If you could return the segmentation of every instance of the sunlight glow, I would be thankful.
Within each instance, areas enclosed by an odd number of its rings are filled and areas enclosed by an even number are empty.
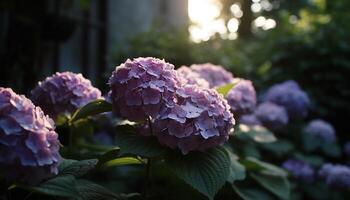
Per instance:
[[[261,11],[262,9],[262,7],[260,3],[253,3],[251,6],[251,8],[252,12],[256,13]]]
[[[222,2],[219,0],[188,0],[188,15],[190,20],[190,24],[188,29],[190,34],[190,38],[192,41],[197,43],[210,40],[214,36],[218,36],[223,39],[233,40],[238,38],[238,31],[240,24],[240,19],[244,14],[241,8],[241,4],[237,2],[233,4],[229,7],[230,11],[229,16],[222,16],[223,6]],[[268,19],[263,16],[259,16],[253,21],[252,26],[260,30],[268,30],[276,27],[276,21],[273,19]],[[252,0],[252,4],[251,8],[252,12],[257,13],[257,14],[265,10],[270,10],[274,7],[269,0]]]
[[[212,0],[189,0],[188,9],[189,17],[192,22],[197,23],[202,23],[214,20],[215,18],[219,17],[220,13],[221,13],[222,5],[220,1]]]
[[[193,24],[189,27],[190,36],[192,41],[196,42],[207,41],[211,37],[217,33],[221,35],[227,33],[227,28],[223,19],[219,19],[220,13],[221,15],[222,6],[221,2],[216,0],[189,0],[188,9],[188,14],[190,19]]]
[[[262,28],[264,30],[268,30],[276,27],[276,21],[273,19],[266,19],[264,16],[261,16],[257,17],[254,21],[254,23],[253,21],[255,27]]]
[[[227,26],[230,32],[236,32],[238,31],[239,23],[238,19],[234,18],[231,18],[228,22]]]
[[[230,10],[235,17],[237,18],[241,18],[243,15],[243,13],[239,4],[238,3],[234,3],[236,4],[231,5]]]

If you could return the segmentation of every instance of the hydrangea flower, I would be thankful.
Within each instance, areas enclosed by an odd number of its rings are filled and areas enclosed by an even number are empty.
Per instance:
[[[110,78],[109,83],[111,89],[110,96],[113,106],[113,112],[119,116],[123,117],[131,121],[146,121],[149,117],[154,118],[163,113],[168,109],[174,107],[176,102],[175,93],[176,89],[180,86],[180,79],[174,69],[173,65],[162,60],[150,57],[144,58],[140,57],[133,60],[129,60],[117,67]]]
[[[302,118],[306,117],[308,113],[308,109],[310,106],[310,101],[308,96],[299,86],[295,81],[291,80],[277,84],[273,85],[266,93],[263,98],[263,101],[267,101],[272,102],[278,105],[283,106],[285,107],[288,113],[290,119],[295,119]]]
[[[187,154],[189,151],[204,150],[221,144],[228,140],[230,131],[233,127],[234,123],[234,119],[226,100],[218,93],[215,90],[200,88],[196,86],[187,86],[176,91],[178,101],[176,105],[154,122],[154,129],[153,131],[160,143],[168,146],[173,149],[178,148],[182,151],[183,154]]]
[[[233,80],[233,75],[222,67],[218,65],[214,65],[210,63],[207,63],[203,64],[195,64],[190,66],[191,69],[195,72],[196,72],[204,79],[209,82],[209,87],[211,88],[224,85],[232,82]]]
[[[66,72],[60,73],[58,72],[51,77],[47,77],[43,82],[39,82],[39,84],[31,93],[31,99],[35,105],[40,106],[46,114],[48,114],[51,118],[56,119],[59,114],[70,114],[74,112],[78,108],[82,107],[91,101],[101,98],[101,91],[91,85],[91,82],[83,77],[82,74],[77,74],[70,72]]]
[[[350,157],[350,142],[346,142],[344,146],[344,153],[348,156]]]
[[[334,164],[327,163],[326,165],[325,163],[319,171],[319,175],[325,180],[326,184],[332,187],[340,188],[344,188],[349,189],[350,187],[350,169],[349,167],[344,165]]]
[[[49,117],[44,115],[43,111],[39,107],[35,107],[31,101],[22,95],[18,95],[10,89],[0,87],[0,176],[10,181],[26,183],[36,183],[52,175],[57,174],[58,171],[57,166],[60,159],[59,150],[59,145],[58,136],[54,129],[54,123]]]
[[[226,97],[226,98],[228,102],[231,107],[231,111],[236,115],[240,115],[250,113],[253,111],[256,105],[257,101],[256,96],[256,92],[253,85],[251,81],[247,80],[240,80],[229,92]]]
[[[318,119],[310,121],[304,130],[304,132],[322,140],[322,141],[330,143],[335,142],[336,138],[335,130],[334,129],[332,125],[327,122],[320,119]]]
[[[268,102],[267,102],[260,104],[255,111],[256,116],[262,123],[265,126],[269,129],[273,131],[280,131],[287,125],[289,120],[287,112],[284,107]]]
[[[176,70],[181,78],[183,78],[182,82],[185,84],[192,85],[196,85],[200,87],[209,88],[209,83],[205,79],[201,78],[199,74],[195,72],[188,67],[186,66],[182,66]]]
[[[292,159],[287,159],[282,165],[282,167],[290,172],[295,178],[304,182],[310,183],[311,182],[314,180],[314,169],[308,164],[300,160]]]
[[[238,118],[239,123],[241,123],[249,126],[260,125],[261,125],[261,123],[259,119],[253,114],[248,114],[240,116],[239,120]]]

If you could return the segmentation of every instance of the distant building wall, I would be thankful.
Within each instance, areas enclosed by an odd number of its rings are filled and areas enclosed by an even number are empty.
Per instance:
[[[109,3],[109,29],[108,33],[109,37],[109,56],[113,56],[112,54],[126,45],[128,39],[138,33],[146,31],[151,27],[153,23],[159,23],[163,26],[168,27],[174,27],[180,29],[187,28],[188,21],[187,8],[188,0],[121,0],[115,1],[111,0]],[[109,60],[109,65],[114,65],[117,63],[111,63],[111,57]]]
[[[0,55],[2,67],[0,67],[0,84],[13,87],[21,91],[28,91],[37,84],[37,82],[57,71],[67,71],[80,72],[88,78],[102,87],[106,86],[106,78],[111,73],[107,70],[121,63],[113,63],[112,59],[117,50],[124,48],[129,38],[138,33],[148,30],[155,21],[166,27],[187,28],[187,0],[75,0],[71,1],[53,0],[38,0],[33,2],[8,0],[8,4],[1,4],[0,21]]]

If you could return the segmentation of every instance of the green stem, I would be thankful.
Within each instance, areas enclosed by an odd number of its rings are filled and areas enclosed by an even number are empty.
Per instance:
[[[153,127],[151,118],[148,116],[148,122],[150,130],[150,134],[153,135]]]
[[[69,141],[68,148],[68,152],[70,156],[72,155],[73,151],[74,140],[73,125],[70,125],[69,130]]]
[[[150,184],[150,174],[151,164],[151,160],[149,157],[147,160],[146,168],[145,183],[143,195],[143,199],[147,199],[148,197],[150,187],[151,189]]]

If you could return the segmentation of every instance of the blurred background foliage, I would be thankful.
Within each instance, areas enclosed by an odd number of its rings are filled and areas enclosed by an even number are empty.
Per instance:
[[[234,40],[223,40],[217,34],[208,41],[197,43],[191,42],[187,32],[165,29],[156,24],[148,31],[129,38],[129,43],[123,50],[117,51],[114,55],[115,63],[120,63],[129,58],[141,56],[151,56],[163,58],[177,67],[194,63],[210,62],[225,66],[237,76],[252,79],[258,91],[262,92],[273,83],[289,79],[297,80],[307,91],[313,100],[313,107],[310,117],[319,116],[331,121],[335,126],[341,139],[350,139],[347,135],[349,128],[347,121],[350,117],[350,108],[348,104],[350,100],[350,36],[350,13],[350,2],[346,0],[321,0],[279,1],[275,0],[270,3],[279,3],[279,8],[259,13],[264,15],[273,17],[277,22],[276,28],[265,31],[252,29],[252,35],[240,37]]]
[[[313,101],[313,108],[310,117],[319,116],[328,120],[335,126],[341,139],[350,139],[347,134],[350,130],[347,121],[350,117],[350,109],[348,105],[350,98],[349,80],[350,74],[350,1],[343,0],[218,0],[221,4],[220,18],[226,26],[235,16],[240,25],[233,23],[234,37],[229,40],[218,33],[201,42],[193,42],[188,29],[170,27],[162,14],[155,16],[155,21],[148,31],[135,34],[127,32],[128,39],[116,42],[107,39],[126,31],[116,31],[128,22],[125,18],[115,23],[121,27],[114,28],[113,14],[118,7],[107,0],[95,1],[91,0],[37,1],[35,3],[18,0],[0,2],[0,84],[27,95],[37,82],[57,71],[68,70],[81,73],[106,93],[107,89],[106,82],[113,68],[129,58],[141,56],[152,56],[162,58],[177,66],[208,62],[223,65],[233,72],[235,76],[252,79],[258,91],[262,93],[271,84],[288,79],[295,79],[310,94]],[[134,10],[145,10],[149,5],[142,1],[132,3],[124,0],[122,6],[140,6]],[[274,25],[269,28],[253,26],[259,17],[263,17]],[[140,18],[133,18],[131,28],[137,29],[134,24],[145,25],[139,22]],[[240,11],[234,14],[232,5],[240,5]],[[175,9],[171,0],[167,11]],[[187,2],[183,0],[180,9],[184,10]],[[163,11],[162,5],[152,6]],[[186,10],[180,15],[187,15]],[[128,13],[124,13],[129,19]]]

